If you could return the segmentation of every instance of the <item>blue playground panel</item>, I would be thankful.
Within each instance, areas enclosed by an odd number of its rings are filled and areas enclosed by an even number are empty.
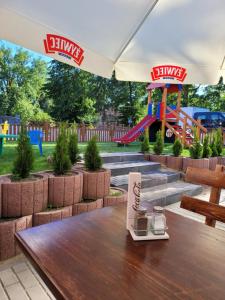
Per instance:
[[[14,116],[8,116],[4,115],[6,116],[0,116],[0,124],[2,124],[6,122],[7,120],[8,124],[13,125],[20,125],[20,117],[18,116],[12,117]]]

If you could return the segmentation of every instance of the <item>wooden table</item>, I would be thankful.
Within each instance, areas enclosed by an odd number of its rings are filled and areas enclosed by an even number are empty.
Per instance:
[[[126,210],[124,204],[116,207],[108,207],[84,214],[19,232],[16,235],[19,244],[57,299],[108,300],[114,300],[185,299],[225,299],[225,232],[213,228],[170,212],[166,212],[169,229],[170,240],[138,242],[133,241],[125,228]]]
[[[4,139],[7,138],[18,138],[18,135],[10,134],[1,134],[0,132],[0,155],[1,155],[3,151],[3,147]]]

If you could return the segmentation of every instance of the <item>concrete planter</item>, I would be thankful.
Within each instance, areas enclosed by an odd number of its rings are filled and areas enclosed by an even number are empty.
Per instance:
[[[34,214],[33,221],[33,225],[36,226],[43,224],[49,223],[55,221],[61,220],[68,217],[72,216],[72,206],[68,206],[58,209],[54,209],[47,211],[36,213]]]
[[[99,171],[93,172],[85,170],[83,170],[83,199],[93,199],[95,200],[103,197],[109,194],[110,184],[110,182],[111,170],[102,169]]]
[[[49,185],[48,202],[54,207],[62,207],[72,205],[81,201],[82,197],[83,187],[83,175],[81,172],[77,172],[75,173],[74,173],[70,176],[53,176],[49,177]]]
[[[186,172],[187,168],[187,167],[202,168],[209,169],[209,159],[205,158],[198,159],[194,159],[186,157],[184,158],[183,159],[183,171]]]
[[[97,199],[97,200],[89,202],[86,202],[84,201],[73,205],[73,215],[76,215],[84,212],[88,212],[96,209],[104,207],[103,206],[103,199]]]
[[[218,160],[219,162],[219,157],[210,157],[209,160],[209,169],[211,170],[215,170],[216,164],[219,164]]]
[[[163,165],[166,165],[167,161],[167,159],[168,155],[160,155],[150,154],[149,159],[149,160],[153,162],[157,162]]]
[[[179,171],[182,170],[183,166],[183,157],[179,156],[180,157],[171,156],[167,156],[166,166],[169,168],[174,169]]]
[[[104,197],[103,201],[103,205],[104,207],[109,206],[116,205],[120,203],[126,202],[127,200],[127,191],[123,189],[119,188],[114,188],[114,187],[110,189],[115,190],[116,193],[117,191],[123,193],[120,195],[115,196],[111,195],[108,195]]]
[[[38,179],[34,181],[27,181],[2,183],[1,187],[2,209],[2,217],[16,217],[27,216],[32,214],[43,210],[47,208],[48,192],[48,179],[38,175]]]
[[[225,157],[220,156],[219,158],[218,156],[218,164],[223,165],[225,166]]]
[[[18,219],[10,220],[6,220],[2,219],[0,222],[0,259],[1,261],[7,259],[16,255],[20,253],[20,250],[16,243],[15,238],[14,236],[15,232],[26,229],[32,227],[32,215],[24,217]]]

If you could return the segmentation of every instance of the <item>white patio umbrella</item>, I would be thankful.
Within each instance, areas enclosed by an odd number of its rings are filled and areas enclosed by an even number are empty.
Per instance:
[[[220,76],[224,74],[225,66],[225,0],[219,0],[72,0],[0,0],[0,38],[15,43],[63,62],[104,77],[110,77],[115,69],[117,79],[123,80],[147,82],[152,81],[156,82],[216,84]]]

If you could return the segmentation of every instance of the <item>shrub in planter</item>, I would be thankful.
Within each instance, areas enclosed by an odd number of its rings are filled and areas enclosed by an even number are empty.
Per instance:
[[[172,148],[173,154],[176,158],[177,157],[181,155],[183,149],[181,141],[178,139],[176,139],[174,143]]]
[[[217,147],[216,142],[215,134],[214,134],[210,145],[211,151],[211,156],[213,157],[217,157],[218,155]]]
[[[53,164],[54,176],[49,177],[49,195],[48,199],[49,203],[55,207],[58,207],[71,205],[80,201],[82,197],[83,181],[83,174],[78,172],[75,173],[71,172],[71,167],[72,167],[69,156],[68,147],[68,141],[66,127],[63,123],[60,127],[60,130],[55,150],[53,156]]]
[[[202,146],[198,137],[197,134],[196,130],[194,130],[194,135],[193,144],[191,146],[189,150],[191,158],[194,159],[198,159],[202,157]]]
[[[141,151],[142,153],[149,152],[150,149],[149,138],[147,133],[145,133],[144,136],[144,138],[141,144]]]
[[[223,149],[223,133],[221,128],[219,128],[216,130],[215,137],[215,142],[218,155],[219,157],[222,153]]]
[[[65,124],[61,124],[59,131],[59,135],[57,141],[55,150],[53,154],[53,170],[55,175],[64,175],[70,171],[71,169],[71,164],[68,151],[68,141]]]
[[[167,159],[166,163],[167,167],[173,169],[178,170],[182,170],[183,162],[183,157],[180,157],[181,154],[183,149],[182,145],[179,139],[176,139],[174,143],[172,148],[173,154],[175,156],[168,156]]]
[[[110,186],[110,177],[111,173],[110,170],[102,169],[102,160],[100,156],[96,141],[96,137],[93,137],[88,143],[85,153],[84,157],[85,163],[85,168],[83,171],[83,199],[97,199],[102,198],[107,195],[108,195]]]
[[[14,166],[12,172],[13,174],[13,178],[16,180],[24,179],[29,177],[33,166],[34,159],[32,147],[30,143],[29,138],[27,134],[26,127],[22,124],[20,133],[18,138],[17,149],[16,147],[17,153],[16,158],[14,162]]]
[[[126,202],[127,200],[127,191],[123,189],[119,188],[113,188],[115,187],[111,188],[110,187],[110,191],[109,195],[105,196],[103,200],[103,205],[104,207],[109,206],[116,205],[120,203]]]
[[[209,144],[209,136],[206,134],[204,138],[203,145],[202,158],[209,158],[211,156],[212,152],[212,151]]]
[[[14,235],[16,232],[32,227],[32,215],[28,216],[27,216],[17,219],[0,219],[0,260],[4,260],[14,256],[20,253],[20,250],[16,243]]]
[[[2,183],[2,217],[19,217],[29,215],[42,210],[47,207],[48,189],[48,183],[47,179],[40,175],[30,174],[32,168],[33,162],[33,155],[32,148],[27,135],[26,129],[24,125],[22,125],[18,140],[17,151],[17,155],[14,164],[12,177],[9,178],[9,182],[5,183]]]
[[[73,127],[72,125],[71,131],[69,137],[69,141],[68,148],[70,160],[73,165],[79,160],[79,155],[78,140],[78,136],[77,134],[75,124]]]
[[[156,134],[156,141],[154,145],[153,150],[156,155],[158,155],[162,154],[164,146],[164,143],[161,133],[160,129]]]

